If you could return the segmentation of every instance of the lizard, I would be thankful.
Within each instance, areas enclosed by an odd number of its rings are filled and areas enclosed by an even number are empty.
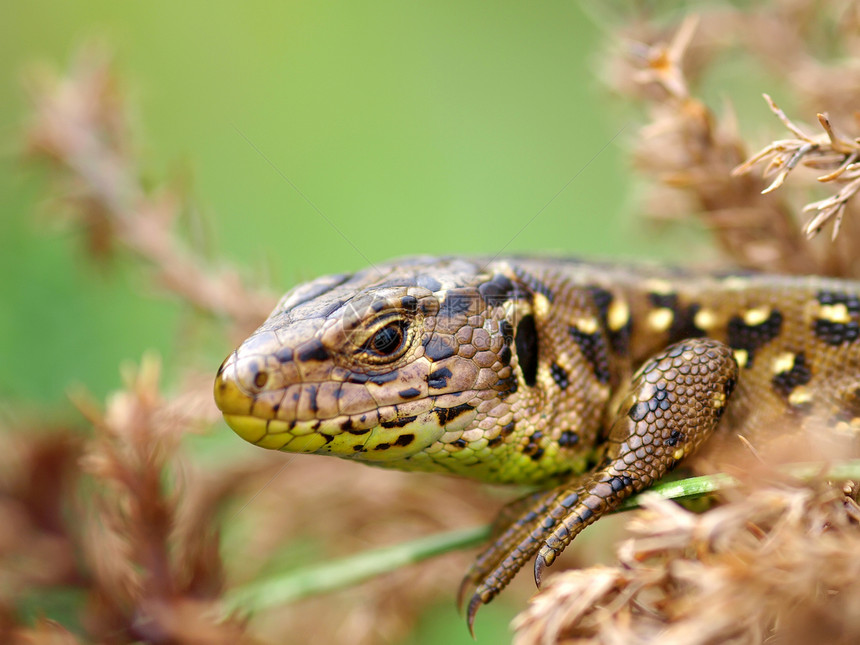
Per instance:
[[[519,514],[477,558],[461,584],[459,599],[472,590],[466,618],[471,631],[478,607],[491,601],[532,557],[538,587],[545,570],[581,530],[694,455],[700,446],[739,437],[753,443],[787,420],[799,427],[825,424],[850,436],[860,423],[860,282],[830,278],[729,272],[712,273],[643,265],[591,262],[558,258],[507,257],[503,258],[414,257],[352,273],[326,276],[289,290],[263,324],[221,364],[214,386],[214,398],[228,425],[245,440],[268,449],[336,456],[387,468],[453,474],[492,483],[530,485],[538,490],[513,507]]]

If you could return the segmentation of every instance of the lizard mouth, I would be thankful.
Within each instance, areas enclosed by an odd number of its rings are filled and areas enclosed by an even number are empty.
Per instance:
[[[258,406],[255,397],[233,378],[231,370],[221,370],[215,380],[214,389],[215,401],[229,427],[243,439],[258,446],[287,452],[325,454],[350,459],[377,462],[390,462],[424,453],[446,433],[455,430],[444,414],[440,415],[432,399],[421,399],[410,402],[408,413],[403,406],[390,405],[330,418],[316,418],[303,420],[278,418],[265,406]],[[456,420],[464,424],[472,419],[474,414],[465,414]]]
[[[224,415],[225,422],[243,439],[261,447],[288,452],[324,454],[365,461],[383,462],[403,459],[424,451],[441,437],[445,429],[439,425],[435,414],[428,412],[408,419],[407,423],[379,424],[369,428],[344,430],[341,426],[342,421],[334,419],[294,422],[288,422],[275,419],[263,419],[247,415]]]

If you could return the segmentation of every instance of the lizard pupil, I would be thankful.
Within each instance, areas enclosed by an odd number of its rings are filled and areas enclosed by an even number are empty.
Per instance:
[[[400,323],[393,323],[384,327],[375,333],[371,340],[371,348],[378,354],[387,356],[392,354],[402,345],[404,334],[403,329]]]

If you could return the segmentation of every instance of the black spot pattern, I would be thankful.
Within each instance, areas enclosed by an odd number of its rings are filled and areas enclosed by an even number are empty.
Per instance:
[[[277,360],[282,363],[286,363],[293,360],[293,349],[289,347],[281,347],[274,355]]]
[[[431,361],[439,361],[454,355],[455,351],[452,341],[434,333],[424,340],[423,343],[425,350],[425,354]]]
[[[606,480],[606,483],[610,485],[610,486],[614,492],[618,492],[632,485],[633,481],[629,476],[623,475],[619,475],[617,476],[613,476]]]
[[[540,447],[539,443],[543,436],[540,431],[535,431],[528,439],[527,443],[523,449],[523,453],[535,461],[539,460],[544,455],[544,449]]]
[[[472,293],[463,293],[449,292],[442,303],[438,315],[443,316],[452,317],[460,315],[468,315],[472,312],[477,312],[478,308],[477,297]]]
[[[319,340],[313,339],[298,355],[298,361],[303,362],[316,361],[321,362],[326,360],[330,357],[328,352]]]
[[[675,293],[663,293],[649,292],[647,295],[649,301],[654,308],[666,308],[670,309],[674,312],[677,312],[678,306],[678,295]]]
[[[536,384],[538,363],[538,338],[535,320],[531,314],[522,317],[517,326],[515,344],[519,366],[526,384],[531,388]]]
[[[502,401],[512,394],[516,393],[518,389],[518,382],[514,373],[511,372],[510,376],[498,380],[491,388],[499,393],[499,397]]]
[[[417,312],[418,306],[418,300],[414,296],[408,295],[401,298],[401,307],[405,310],[413,313]]]
[[[318,394],[319,386],[314,384],[310,384],[307,386],[309,394],[309,401],[310,407],[312,412],[316,413],[319,411],[317,398]]]
[[[396,379],[399,373],[395,369],[395,371],[386,372],[384,373],[371,375],[368,379],[368,381],[375,384],[380,385],[390,382]]]
[[[681,306],[678,294],[674,293],[662,294],[653,292],[648,294],[648,298],[653,307],[670,309],[673,313],[672,322],[668,331],[667,345],[689,338],[698,338],[706,335],[705,330],[697,327],[694,322],[696,314],[702,307],[697,303],[693,303],[686,307]]]
[[[683,433],[677,430],[673,430],[668,438],[663,441],[664,445],[669,446],[674,446],[678,444],[683,438]]]
[[[706,336],[706,331],[700,328],[695,325],[695,316],[702,307],[697,303],[692,303],[688,307],[677,309],[671,326],[669,332],[670,337],[668,342],[672,343],[689,338],[698,338]]]
[[[479,285],[478,290],[482,297],[489,303],[500,303],[510,299],[516,296],[516,288],[509,278],[501,274],[495,274],[490,281]]]
[[[398,393],[401,398],[406,399],[411,399],[416,397],[420,395],[420,391],[416,388],[409,388],[402,390]]]
[[[444,426],[451,421],[455,419],[463,413],[473,410],[475,408],[468,404],[462,404],[449,408],[435,408],[434,411],[437,415],[440,425]]]
[[[855,315],[860,314],[860,297],[856,294],[852,294],[841,292],[826,291],[822,290],[817,295],[817,299],[820,304],[824,306],[844,304],[849,314]]]
[[[452,378],[452,372],[446,367],[442,367],[429,374],[427,378],[428,386],[432,389],[439,389],[444,388],[447,384],[448,379]]]
[[[561,434],[558,440],[558,445],[561,447],[571,447],[575,445],[579,442],[579,438],[577,434],[573,431],[569,430],[564,430]]]
[[[560,389],[565,390],[569,384],[569,377],[567,372],[561,366],[554,362],[550,366],[550,372],[553,379]]]
[[[752,367],[755,351],[762,347],[779,336],[783,320],[782,313],[774,309],[766,320],[756,325],[747,325],[741,316],[733,316],[729,321],[727,331],[728,344],[734,349],[742,349],[748,353],[747,368]]]
[[[814,332],[817,338],[832,346],[838,346],[847,343],[853,342],[860,337],[860,325],[855,321],[844,323],[835,322],[825,319],[817,319],[814,324]]]
[[[546,297],[551,304],[554,300],[554,296],[551,290],[542,282],[534,276],[522,269],[518,268],[515,271],[516,276],[520,279],[525,287],[530,291],[534,293],[539,293]]]
[[[598,312],[598,316],[601,323],[601,327],[606,330],[607,337],[611,350],[617,355],[627,355],[629,351],[630,340],[632,333],[632,318],[628,316],[628,319],[622,327],[616,330],[610,329],[608,323],[608,311],[614,299],[613,294],[602,287],[594,286],[588,287]]]
[[[730,397],[736,386],[736,380],[733,378],[729,378],[726,382],[724,388],[724,393],[727,399]]]
[[[619,355],[627,355],[629,352],[631,339],[633,328],[633,320],[630,316],[627,321],[622,327],[617,330],[608,329],[607,335],[609,340],[610,346],[615,353]]]
[[[598,382],[604,384],[609,383],[611,376],[609,368],[609,359],[605,342],[602,333],[598,331],[591,334],[584,333],[575,326],[571,326],[568,330],[570,335],[579,347],[584,357],[592,367],[593,372]]]
[[[418,417],[414,416],[407,416],[405,417],[400,417],[390,421],[381,422],[380,425],[384,428],[388,428],[403,427],[413,422]]]
[[[785,397],[788,397],[792,390],[800,385],[804,385],[810,381],[812,376],[810,368],[806,361],[804,353],[800,352],[795,356],[793,365],[790,370],[780,372],[775,375],[772,380],[772,384],[776,391]]]
[[[505,340],[506,344],[513,344],[513,328],[511,324],[506,320],[501,320],[499,323],[499,332]]]
[[[366,374],[357,372],[353,372],[347,375],[346,382],[364,384],[369,382],[380,385],[390,382],[398,377],[398,372],[395,370],[393,371],[375,374]]]
[[[607,290],[597,286],[590,286],[586,289],[590,292],[595,305],[598,311],[598,315],[601,321],[606,325],[608,317],[608,310],[614,298],[613,294]]]

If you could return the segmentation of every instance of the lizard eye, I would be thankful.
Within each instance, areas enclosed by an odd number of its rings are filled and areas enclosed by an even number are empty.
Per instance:
[[[406,336],[404,328],[405,324],[404,321],[395,321],[381,328],[368,340],[363,349],[379,357],[391,357],[399,353],[404,345],[404,341]]]

